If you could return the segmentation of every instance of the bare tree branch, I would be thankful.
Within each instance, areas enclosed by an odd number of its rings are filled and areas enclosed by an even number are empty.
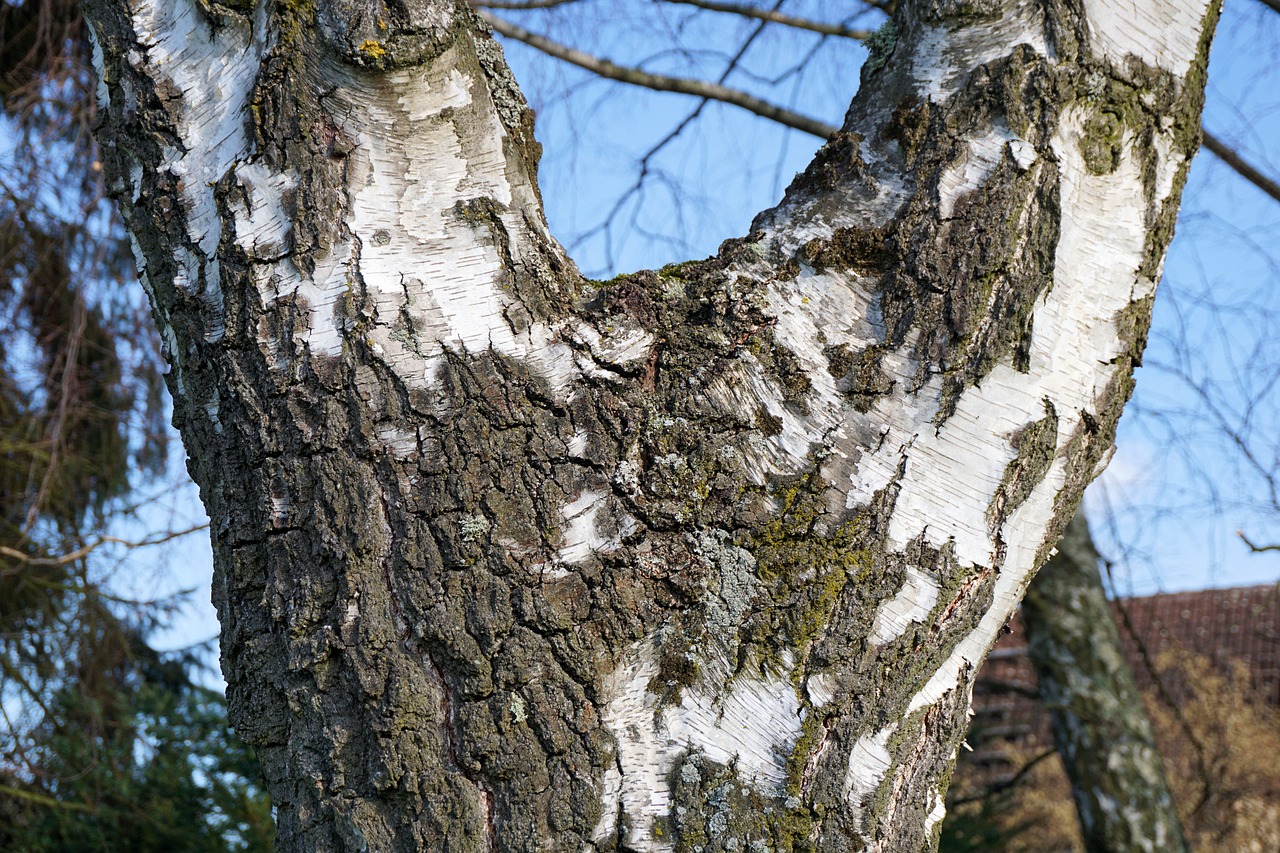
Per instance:
[[[852,29],[836,24],[829,24],[735,3],[717,2],[713,0],[666,0],[666,2],[691,6],[710,11],[729,13],[812,32],[858,40],[863,40],[869,36],[870,30]]]
[[[1247,162],[1234,150],[1206,130],[1203,130],[1203,142],[1205,147],[1242,177],[1260,189],[1276,201],[1280,203],[1280,185]],[[1280,6],[1280,0],[1262,0],[1270,5],[1276,4],[1273,8]]]
[[[1015,787],[1040,763],[1056,755],[1058,751],[1050,749],[1040,753],[1022,765],[1013,776],[992,785],[976,795],[959,798],[948,804],[948,809],[954,809],[967,804],[980,801],[988,797],[1002,793]]]
[[[831,136],[838,128],[775,105],[742,91],[711,82],[649,73],[632,67],[620,66],[606,59],[598,58],[531,32],[517,25],[479,9],[476,13],[496,31],[503,35],[526,44],[551,56],[578,66],[603,77],[655,90],[691,95],[730,104],[781,124],[825,139]]]
[[[1280,0],[1260,0],[1262,3],[1274,11],[1280,14]]]
[[[172,531],[142,540],[128,540],[112,536],[101,536],[89,543],[71,552],[54,557],[34,557],[23,552],[6,546],[0,546],[0,555],[28,566],[53,567],[66,565],[80,560],[101,546],[108,544],[115,544],[130,548],[146,547],[161,544],[208,528],[208,524],[204,523],[177,531]],[[0,574],[6,573],[3,569]]]
[[[549,55],[578,66],[603,77],[650,89],[693,95],[734,105],[781,124],[826,139],[837,129],[740,91],[712,82],[654,74],[632,67],[622,66],[556,42],[481,10],[485,8],[512,9],[538,9],[563,5],[577,0],[472,0],[478,14],[499,33],[527,44]],[[730,13],[804,30],[861,40],[867,38],[868,32],[789,16],[776,11],[714,0],[663,0],[670,3],[690,6],[711,11]],[[1203,129],[1204,146],[1237,173],[1280,203],[1280,185],[1243,159],[1237,152],[1208,131]],[[1280,11],[1280,0],[1260,0],[1271,8]]]
[[[1034,700],[1039,700],[1040,696],[1039,691],[1035,683],[1017,679],[984,678],[980,681],[984,689],[1000,693],[1008,693]]]
[[[651,161],[661,151],[683,133],[685,129],[698,119],[709,102],[709,98],[703,97],[689,114],[659,142],[648,150],[639,160],[639,174],[634,185],[619,197],[613,208],[600,224],[581,235],[578,242],[601,232],[605,234],[606,250],[610,267],[614,265],[611,243],[610,225],[630,199],[638,193],[643,193],[645,182],[651,174]],[[766,22],[760,21],[726,65],[716,82],[722,85],[739,67],[740,62],[765,29]],[[774,11],[781,6],[784,0],[776,0]],[[638,230],[637,224],[633,219],[633,226]]]
[[[1246,545],[1252,552],[1257,553],[1272,551],[1280,551],[1280,544],[1275,544],[1259,545],[1255,543],[1241,530],[1236,530],[1237,535]]]

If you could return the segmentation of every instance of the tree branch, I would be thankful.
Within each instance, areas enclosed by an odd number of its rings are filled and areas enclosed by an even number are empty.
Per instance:
[[[634,195],[643,192],[645,181],[651,175],[650,166],[651,160],[697,119],[710,101],[705,97],[699,99],[698,103],[678,125],[639,159],[639,173],[633,186],[620,196],[611,211],[601,223],[584,233],[576,242],[580,242],[599,232],[605,232],[606,251],[610,266],[614,266],[614,261],[609,230],[614,219]],[[761,21],[754,26],[751,32],[728,62],[716,81],[719,85],[724,84],[766,27],[766,22]],[[783,0],[776,0],[774,11],[782,5]],[[633,218],[633,227],[639,228]]]
[[[551,40],[489,13],[478,9],[477,14],[496,31],[503,35],[526,44],[551,56],[578,66],[599,76],[655,90],[691,95],[731,104],[778,123],[825,139],[831,136],[838,128],[775,105],[742,91],[706,81],[654,74],[599,58]]]
[[[1056,750],[1050,749],[1038,754],[1021,767],[1013,776],[992,785],[978,794],[960,798],[949,804],[947,808],[952,809],[975,802],[979,802],[989,797],[1002,793],[1015,787],[1038,765],[1056,754]]]
[[[1237,535],[1253,553],[1259,553],[1271,551],[1280,551],[1280,544],[1272,544],[1260,545],[1256,544],[1241,530],[1236,530]]]
[[[982,687],[993,692],[1008,693],[1034,700],[1039,700],[1040,694],[1035,683],[1021,680],[990,678],[984,677],[981,682]]]
[[[1247,162],[1234,150],[1206,130],[1202,129],[1204,146],[1238,174],[1264,192],[1274,200],[1280,203],[1280,185]],[[1263,0],[1269,4],[1274,3],[1280,4],[1280,0]]]
[[[54,557],[35,557],[6,546],[0,546],[0,555],[28,566],[51,567],[62,566],[80,560],[101,546],[108,544],[115,544],[130,548],[146,547],[161,544],[208,528],[208,522],[182,530],[174,531],[141,540],[128,540],[112,536],[102,536],[76,550]],[[6,573],[0,570],[0,575]]]
[[[1259,0],[1269,8],[1278,13],[1280,13],[1280,0]]]
[[[709,11],[729,13],[803,30],[829,35],[859,40],[863,40],[869,36],[870,30],[852,29],[836,24],[829,24],[735,3],[717,2],[713,0],[666,0],[666,2],[692,6]]]
[[[6,785],[0,785],[0,794],[26,800],[47,808],[74,811],[93,812],[97,810],[90,804],[61,800],[32,791]]]

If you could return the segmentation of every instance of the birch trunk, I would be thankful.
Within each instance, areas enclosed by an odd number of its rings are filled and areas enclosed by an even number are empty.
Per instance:
[[[223,662],[234,725],[258,749],[277,808],[281,851],[921,850],[935,846],[953,757],[966,729],[972,674],[1107,456],[1147,327],[1152,296],[1197,135],[1208,42],[1216,12],[1209,0],[907,2],[880,36],[844,124],[776,206],[712,258],[601,282],[585,281],[547,231],[538,196],[532,119],[493,39],[462,2],[86,0],[95,40],[107,164],[167,348],[176,417],[211,519]]]
[[[1071,521],[1054,555],[1031,583],[1021,609],[1030,659],[1036,672],[1040,696],[1051,717],[1054,740],[1068,774],[1086,847],[1090,853],[1185,853],[1189,850],[1141,695],[1134,681],[1098,568],[1099,558],[1083,513]]]

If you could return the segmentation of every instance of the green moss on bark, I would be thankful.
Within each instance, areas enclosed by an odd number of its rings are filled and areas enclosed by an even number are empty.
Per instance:
[[[868,531],[865,523],[855,518],[829,526],[820,492],[815,492],[816,477],[807,477],[774,493],[773,498],[780,506],[770,518],[751,531],[746,546],[755,558],[762,588],[761,605],[753,615],[746,630],[747,649],[761,667],[770,668],[790,662],[792,677],[799,679],[809,647],[828,626],[831,614],[847,584],[859,582],[873,567],[873,559],[867,543]]]

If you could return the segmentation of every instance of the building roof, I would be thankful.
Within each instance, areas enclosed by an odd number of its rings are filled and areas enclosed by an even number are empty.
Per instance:
[[[1227,672],[1238,663],[1244,666],[1261,699],[1280,707],[1280,584],[1164,594],[1112,602],[1128,660],[1140,690],[1153,685],[1152,667],[1164,652],[1191,652],[1205,657],[1215,668]],[[979,672],[974,689],[974,731],[969,740],[988,755],[974,755],[979,764],[1001,764],[1004,745],[1016,744],[1024,748],[1052,745],[1047,716],[1037,699],[1035,674],[1027,657],[1026,642],[1019,615],[1014,616],[1007,635],[1002,637]],[[1177,693],[1177,684],[1164,683],[1163,688]]]

